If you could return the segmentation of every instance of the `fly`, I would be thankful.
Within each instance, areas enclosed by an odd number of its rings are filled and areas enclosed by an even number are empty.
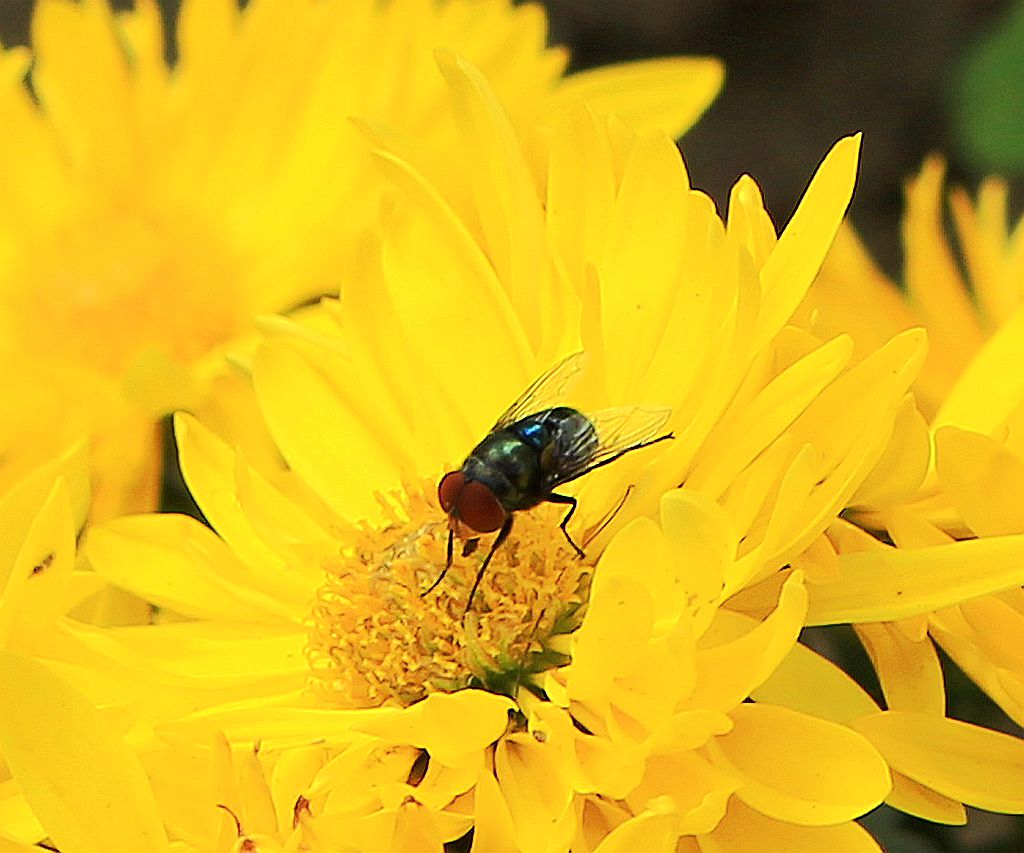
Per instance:
[[[467,539],[463,555],[473,552],[478,536],[499,531],[475,578],[466,604],[467,613],[483,576],[496,550],[504,543],[512,529],[515,513],[545,502],[569,506],[559,528],[579,557],[585,556],[566,528],[577,507],[577,498],[556,493],[556,489],[620,458],[624,454],[673,438],[673,433],[657,434],[669,418],[670,410],[635,407],[610,408],[588,415],[567,406],[541,407],[566,393],[570,383],[583,368],[584,353],[579,352],[565,358],[532,383],[499,418],[486,437],[468,455],[458,470],[446,473],[438,485],[439,504],[449,517],[446,567],[423,595],[438,587],[453,562],[453,538]]]

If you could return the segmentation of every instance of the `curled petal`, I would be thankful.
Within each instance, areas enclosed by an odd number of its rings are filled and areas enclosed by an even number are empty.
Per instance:
[[[360,730],[397,743],[407,743],[425,749],[441,763],[456,766],[471,759],[488,745],[495,742],[505,730],[508,723],[508,712],[514,708],[514,703],[506,697],[478,690],[463,690],[450,694],[436,693],[402,711],[370,716],[359,726]]]

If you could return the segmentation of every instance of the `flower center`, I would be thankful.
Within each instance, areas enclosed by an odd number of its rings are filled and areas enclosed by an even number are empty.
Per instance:
[[[392,520],[383,529],[358,529],[355,544],[327,565],[327,579],[318,594],[307,651],[316,682],[328,701],[343,707],[375,707],[386,703],[406,706],[434,692],[449,692],[473,685],[514,696],[520,687],[528,687],[545,670],[567,663],[568,634],[579,625],[593,567],[578,558],[557,527],[565,508],[547,505],[516,514],[513,532],[495,553],[481,581],[470,610],[466,612],[467,597],[495,535],[482,537],[476,549],[464,556],[463,544],[456,539],[452,566],[436,589],[423,595],[445,567],[448,526],[435,500],[433,484],[425,483],[384,501]]]
[[[141,353],[155,350],[184,365],[240,330],[246,310],[239,293],[237,265],[228,262],[223,248],[197,228],[177,222],[158,222],[138,212],[97,212],[69,223],[23,246],[0,282],[0,326],[9,325],[9,337],[21,350],[48,358],[63,358],[117,377]]]

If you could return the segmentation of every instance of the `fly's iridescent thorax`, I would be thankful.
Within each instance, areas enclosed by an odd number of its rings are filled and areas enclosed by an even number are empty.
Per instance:
[[[462,466],[467,479],[481,482],[488,486],[508,512],[531,508],[546,499],[555,484],[554,474],[570,459],[584,464],[598,449],[598,437],[594,426],[586,416],[574,409],[562,406],[541,411],[521,419],[489,435],[475,447]]]

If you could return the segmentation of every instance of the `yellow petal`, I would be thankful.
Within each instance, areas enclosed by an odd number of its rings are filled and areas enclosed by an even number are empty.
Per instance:
[[[40,848],[36,845],[21,844],[13,841],[0,838],[0,853],[39,853]]]
[[[473,829],[473,843],[471,849],[475,853],[519,853],[521,849],[517,841],[515,827],[510,813],[495,777],[488,769],[481,773],[475,788],[475,817]]]
[[[447,49],[439,49],[438,63],[449,87],[455,119],[463,142],[462,155],[475,178],[471,182],[489,260],[505,289],[523,330],[537,352],[544,343],[542,311],[561,304],[560,299],[550,304],[552,269],[545,250],[543,211],[514,129],[502,106],[479,70]]]
[[[712,833],[698,838],[701,853],[822,853],[826,851],[838,853],[882,853],[881,848],[862,827],[851,821],[834,826],[810,827],[775,820],[747,806],[737,797],[731,801],[726,817]]]
[[[924,480],[931,458],[931,448],[928,425],[918,408],[913,395],[906,395],[896,416],[891,437],[881,458],[873,470],[861,484],[851,499],[851,506],[880,506],[909,502]]]
[[[687,834],[710,832],[719,822],[725,813],[727,801],[743,781],[737,775],[721,765],[709,760],[696,751],[673,750],[652,754],[647,761],[643,779],[626,799],[635,811],[641,811],[651,802],[663,797],[670,797],[679,813],[680,833]]]
[[[811,313],[807,321],[820,339],[829,339],[841,333],[851,334],[856,344],[855,356],[858,362],[898,333],[920,324],[898,289],[878,268],[856,232],[847,221],[839,229],[819,275],[809,293],[805,305]]]
[[[627,400],[629,391],[640,388],[681,301],[680,280],[689,260],[686,243],[681,237],[685,232],[690,211],[688,178],[678,150],[667,136],[654,133],[639,138],[630,152],[607,225],[607,239],[596,262],[601,284],[600,301],[603,324],[603,343],[609,364],[616,365],[607,389],[613,401]]]
[[[1020,294],[1012,274],[1007,275],[1005,271],[1019,269],[1010,251],[1007,229],[1008,186],[1004,180],[990,177],[983,181],[978,190],[977,210],[966,190],[960,187],[950,188],[949,205],[964,256],[969,278],[983,316],[993,326],[997,327],[1011,315],[1019,302]]]
[[[847,506],[857,488],[879,461],[887,446],[896,416],[909,387],[923,363],[927,346],[922,330],[911,330],[895,337],[883,347],[841,375],[826,388],[790,428],[796,437],[812,444],[816,452],[817,474],[802,516],[810,514],[812,521],[804,522],[795,542],[801,542],[827,520],[831,521],[841,508]]]
[[[74,163],[88,174],[115,182],[129,176],[136,162],[131,130],[133,124],[129,111],[130,96],[128,86],[127,59],[118,40],[111,11],[105,4],[91,0],[80,5],[54,0],[44,0],[37,7],[33,20],[33,43],[37,58],[37,66],[33,73],[35,88],[48,114],[58,121],[63,130],[63,140]],[[90,74],[81,74],[82,62],[89,62]]]
[[[551,134],[545,209],[548,233],[566,267],[570,279],[581,292],[587,280],[587,265],[597,256],[605,238],[617,190],[616,166],[607,133],[589,109],[574,103],[558,115]]]
[[[944,491],[973,532],[979,536],[995,536],[1024,532],[1024,462],[994,439],[981,434],[950,426],[938,429],[935,434],[936,468]]]
[[[802,626],[807,596],[800,577],[794,574],[785,584],[780,594],[778,605],[773,613],[737,639],[714,647],[699,649],[697,653],[697,687],[685,703],[687,707],[717,709],[728,712],[768,678],[793,647]]]
[[[588,103],[599,114],[614,114],[639,133],[659,129],[677,138],[695,123],[718,93],[724,76],[722,64],[717,59],[685,57],[648,60],[598,68],[571,74],[560,82],[557,95],[550,107],[550,113],[556,116],[569,100],[579,98]]]
[[[0,687],[5,698],[0,705],[0,739],[9,767],[50,836],[64,853],[140,853],[169,850],[153,796],[141,765],[111,725],[80,695],[39,664],[6,652],[0,652]]]
[[[47,831],[42,827],[18,788],[16,780],[9,778],[6,782],[0,784],[0,824],[4,829],[4,834],[8,843],[21,842],[25,844],[33,844],[38,840],[47,837]],[[39,847],[33,846],[26,849],[23,853],[39,853]],[[18,853],[22,853],[22,848],[17,847]]]
[[[641,850],[653,853],[673,853],[676,849],[677,832],[675,827],[676,817],[672,803],[668,798],[651,801],[645,811],[619,825],[595,848],[594,853],[633,853]]]
[[[945,684],[937,653],[928,636],[919,641],[910,640],[893,622],[857,625],[856,630],[878,676],[888,707],[893,710],[907,710],[933,713],[942,716],[945,711]]]
[[[971,359],[983,342],[983,337],[968,290],[964,285],[946,235],[943,219],[943,196],[944,163],[937,157],[926,158],[919,174],[908,183],[905,215],[903,223],[903,241],[907,248],[904,277],[910,301],[924,322],[934,349],[933,368],[939,367],[948,382],[955,380],[958,373]],[[950,402],[948,395],[937,418]],[[948,383],[944,390],[949,393]]]
[[[80,442],[30,472],[0,497],[0,518],[4,519],[3,534],[0,538],[0,577],[4,577],[13,565],[27,533],[41,507],[48,498],[58,478],[63,479],[68,498],[71,502],[76,533],[82,528],[88,514],[90,495],[87,448],[84,442]]]
[[[671,547],[677,569],[682,575],[695,636],[699,637],[714,618],[722,592],[726,568],[734,558],[737,551],[737,537],[729,518],[718,502],[684,488],[667,491],[660,501],[660,517],[662,530]],[[654,594],[656,605],[662,614],[667,603],[675,601],[667,587],[655,588]]]
[[[750,254],[756,267],[761,268],[778,240],[774,224],[766,210],[761,192],[755,181],[748,175],[743,175],[733,186],[730,192],[727,222],[727,234],[730,240],[745,248]]]
[[[958,609],[963,621],[960,632],[976,644],[981,652],[997,666],[1019,674],[1024,672],[1024,614],[999,596],[988,596],[963,603]],[[950,623],[944,619],[946,612],[935,614],[937,623],[950,627]]]
[[[526,850],[553,849],[567,849],[574,828],[563,820],[571,804],[573,789],[570,780],[570,770],[546,743],[538,743],[530,733],[508,735],[497,744],[494,756],[495,773],[503,796],[516,826],[520,846]]]
[[[866,739],[850,728],[775,706],[746,703],[730,712],[736,726],[731,732],[716,739],[711,757],[742,778],[737,794],[745,803],[771,818],[803,825],[821,826],[853,819],[868,812],[882,801],[892,786],[886,762]]]
[[[324,502],[346,519],[379,519],[380,509],[373,496],[374,491],[399,487],[401,475],[395,460],[362,412],[352,409],[333,387],[322,371],[283,343],[272,339],[259,348],[254,367],[254,381],[261,407],[269,428],[287,462]],[[323,424],[330,424],[332,433],[328,441],[325,436]]]
[[[810,601],[806,623],[810,625],[856,622],[890,621],[937,610],[955,603],[1024,584],[1024,535],[1017,535],[955,542],[947,545],[912,549],[882,548],[840,555],[841,579],[834,583],[809,589]]]
[[[286,561],[282,555],[295,552],[298,542],[304,546],[329,540],[331,535],[309,513],[292,503],[264,477],[250,468],[222,441],[194,418],[184,413],[175,414],[175,436],[179,451],[179,462],[190,491],[206,519],[240,559],[266,580],[257,581],[265,591],[273,591],[282,601],[291,599],[297,621],[305,617],[311,594],[321,580],[320,566],[310,564],[309,558]],[[273,516],[275,537],[272,548],[263,535],[267,528],[255,530],[254,519],[262,519]]]
[[[829,583],[839,579],[838,553],[828,537],[823,534],[813,541],[809,547],[799,556],[790,561],[790,565],[793,570],[802,571],[808,582],[816,585]]]
[[[399,712],[375,715],[359,725],[360,730],[396,743],[406,743],[425,749],[442,764],[456,766],[472,760],[488,745],[495,742],[504,731],[508,722],[508,713],[515,705],[506,697],[477,690],[463,690],[450,694],[437,693]]]
[[[824,719],[848,725],[861,716],[877,712],[879,708],[867,692],[839,667],[802,644],[797,644],[763,684],[750,694],[756,701],[785,706]]]
[[[573,636],[573,662],[568,671],[567,689],[573,699],[584,703],[605,698],[615,679],[633,672],[650,639],[653,621],[653,605],[651,597],[640,582],[621,576],[612,576],[604,582],[592,597],[584,623]],[[637,538],[627,534],[623,541],[629,543]],[[621,629],[625,623],[634,629],[625,633]]]
[[[214,532],[189,516],[161,515],[124,517],[90,530],[84,551],[92,566],[109,581],[133,592],[146,600],[196,618],[221,618],[227,621],[267,618],[277,622],[291,622],[288,607],[255,589],[248,578],[250,571]]]
[[[968,819],[963,804],[958,801],[944,796],[896,771],[892,771],[893,788],[886,800],[887,804],[906,813],[932,822],[953,825],[965,825]]]
[[[755,349],[772,338],[793,313],[817,274],[848,206],[855,183],[860,143],[860,135],[843,138],[834,146],[816,172],[797,209],[761,269],[760,276],[764,292],[764,301],[754,341]]]
[[[972,681],[980,687],[1019,725],[1024,724],[1024,690],[1019,679],[1011,672],[996,664],[1019,652],[1019,647],[1014,634],[1004,637],[988,631],[979,636],[964,619],[960,607],[944,609],[932,615],[928,629],[935,640]],[[992,647],[1000,650],[994,657]]]
[[[162,739],[175,744],[185,743],[206,748],[214,735],[221,731],[231,742],[260,743],[267,749],[278,749],[319,744],[342,745],[366,738],[355,729],[365,725],[372,726],[378,717],[387,713],[378,709],[351,711],[324,710],[309,707],[308,697],[298,694],[252,698],[232,704],[201,711],[156,725],[156,730]]]
[[[687,477],[686,485],[714,497],[720,496],[738,474],[797,419],[849,362],[853,347],[852,341],[846,337],[840,337],[819,347],[772,379],[737,415],[723,420],[702,450],[701,459]]]
[[[15,560],[5,586],[0,592],[0,646],[4,646],[19,629],[38,631],[52,630],[52,623],[65,612],[71,601],[71,576],[76,557],[76,529],[67,490],[62,479],[57,481],[28,531]]]
[[[993,434],[1003,423],[1024,397],[1024,376],[1018,368],[1024,355],[1024,307],[1022,307],[1000,328],[971,359],[951,390],[933,421],[933,428],[949,425],[985,434]]]
[[[253,696],[270,692],[277,693],[300,689],[308,670],[304,649],[307,635],[296,626],[288,627],[206,621],[126,627],[101,631],[85,625],[66,629],[81,642],[112,659],[139,670],[155,669],[177,682],[179,677],[192,686],[208,690],[212,688],[237,689],[240,695]]]
[[[1015,814],[1024,813],[1024,743],[1016,738],[966,723],[929,714],[906,711],[886,711],[859,720],[855,725],[882,753],[894,769],[948,797],[984,809]]]

